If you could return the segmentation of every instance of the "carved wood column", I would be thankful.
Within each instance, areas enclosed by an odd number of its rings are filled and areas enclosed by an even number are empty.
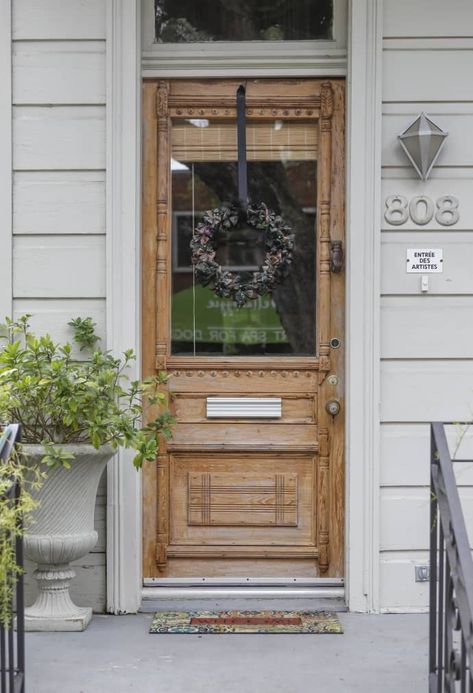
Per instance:
[[[157,330],[156,353],[156,370],[165,370],[168,350],[169,324],[167,307],[169,292],[169,271],[168,266],[170,183],[170,120],[168,106],[169,83],[161,80],[158,85],[157,96],[157,147],[158,151],[157,172],[157,223],[156,288]]]
[[[161,80],[158,84],[156,104],[157,114],[157,199],[156,204],[157,232],[156,279],[156,370],[166,370],[169,342],[169,312],[168,307],[170,288],[169,253],[170,235],[170,171],[171,149],[170,134],[170,118],[168,105],[169,89],[169,82]],[[159,570],[165,570],[167,563],[167,549],[169,541],[169,459],[164,441],[161,441],[160,452],[157,461],[157,527],[156,562]]]
[[[329,565],[329,535],[330,513],[330,478],[329,437],[327,429],[320,429],[319,438],[319,443],[318,486],[317,502],[318,512],[318,526],[317,539],[319,551],[319,567],[320,573],[327,572]]]
[[[320,154],[318,168],[318,210],[319,222],[318,226],[319,240],[319,309],[318,313],[319,319],[319,343],[320,371],[326,371],[330,369],[330,345],[331,302],[330,287],[331,280],[330,267],[330,229],[331,195],[332,124],[333,106],[333,94],[331,82],[323,82],[321,90],[320,145]]]
[[[330,259],[331,237],[331,200],[332,178],[332,135],[333,91],[331,82],[323,82],[321,88],[320,141],[320,152],[318,168],[318,211],[319,223],[318,227],[319,269],[319,307],[318,312],[320,373],[319,378],[319,409],[318,413],[319,435],[318,484],[317,504],[318,510],[318,525],[319,569],[321,574],[328,570],[330,559],[329,548],[330,502],[330,475],[329,432],[332,422],[332,418],[325,408],[328,395],[325,385],[328,372],[331,368],[330,348],[331,330],[331,264]]]

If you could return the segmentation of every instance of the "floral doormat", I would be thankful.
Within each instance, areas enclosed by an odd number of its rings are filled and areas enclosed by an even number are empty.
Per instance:
[[[150,633],[181,634],[225,634],[230,633],[253,634],[343,634],[343,628],[335,613],[322,611],[280,611],[268,610],[266,611],[180,611],[160,612],[156,613],[150,627]]]

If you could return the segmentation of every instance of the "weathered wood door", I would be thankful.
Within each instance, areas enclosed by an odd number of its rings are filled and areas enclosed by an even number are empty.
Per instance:
[[[144,376],[158,369],[168,371],[170,399],[177,421],[172,441],[162,448],[156,464],[147,464],[143,478],[144,577],[257,577],[297,577],[338,576],[343,575],[344,472],[343,449],[344,280],[342,255],[344,235],[344,82],[340,80],[245,80],[249,200],[265,203],[284,217],[295,233],[294,257],[288,276],[275,291],[238,309],[231,300],[220,298],[194,280],[189,247],[195,225],[204,211],[233,200],[237,195],[236,91],[242,80],[153,80],[144,83],[143,256],[143,289],[142,296]],[[227,234],[217,252],[218,263],[238,273],[256,271],[264,256],[264,240],[244,229]],[[329,403],[341,410],[333,416]]]

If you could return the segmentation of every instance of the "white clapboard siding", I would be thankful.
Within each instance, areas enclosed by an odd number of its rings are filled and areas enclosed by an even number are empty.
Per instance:
[[[102,475],[98,486],[96,500],[94,519],[94,527],[98,534],[98,538],[97,543],[92,551],[94,553],[100,553],[105,554],[107,537],[106,536],[106,513],[107,491],[107,473],[105,469]]]
[[[87,171],[62,171],[58,172],[40,171],[15,172],[13,182],[13,229],[15,234],[99,234],[105,232],[105,172]]]
[[[433,168],[429,176],[429,180],[431,183],[437,180],[443,180],[452,181],[453,185],[456,185],[457,181],[464,180],[470,181],[473,177],[473,167],[443,167],[439,166]],[[418,181],[421,182],[417,175],[413,176],[413,168],[405,166],[399,167],[383,167],[381,171],[381,179],[394,182],[398,181],[410,181],[413,185],[413,189],[418,189],[414,187]],[[383,215],[385,208],[383,204],[380,210]]]
[[[397,231],[402,230],[422,231],[441,230],[464,230],[473,231],[473,197],[471,193],[473,182],[473,169],[463,169],[464,178],[438,177],[424,181],[412,176],[408,179],[390,178],[389,170],[385,171],[385,176],[382,181],[382,202],[381,225],[383,230]],[[423,226],[415,223],[409,215],[407,220],[401,225],[396,226],[389,223],[385,217],[388,198],[393,195],[401,195],[409,202],[415,198],[423,196],[427,197],[432,201],[434,208],[434,214],[430,221]],[[437,204],[441,197],[450,194],[457,198],[459,218],[455,225],[446,228],[437,222],[436,215],[439,211]],[[424,203],[420,203],[419,214],[423,213],[425,209]],[[409,171],[414,175],[414,171],[411,167]]]
[[[390,424],[382,423],[380,441],[381,449],[380,480],[381,486],[428,486],[430,482],[430,426],[426,424]],[[451,456],[459,459],[472,460],[472,462],[454,462],[454,472],[458,486],[473,486],[473,427],[464,431],[460,425],[446,426],[446,432]]]
[[[420,550],[427,549],[429,545],[430,529],[430,487],[422,488],[401,488],[385,488],[381,490],[380,503],[380,547],[381,551],[392,550]],[[472,546],[473,520],[473,487],[463,487],[458,490],[467,529],[470,539],[470,546]]]
[[[473,296],[433,296],[428,294],[417,296],[384,296],[381,302],[381,357],[388,358],[473,358]]]
[[[426,36],[451,37],[468,35],[473,36],[473,3],[469,0],[453,0],[449,2],[441,0],[392,0],[383,0],[383,33],[385,37],[419,37]]]
[[[32,331],[38,335],[50,334],[56,342],[73,342],[73,329],[67,324],[71,319],[78,317],[85,318],[90,316],[96,324],[95,332],[102,340],[97,344],[106,349],[105,333],[106,321],[106,308],[104,299],[14,299],[14,317],[17,318],[22,315],[31,314],[29,321]],[[80,352],[78,348],[74,346],[73,353],[75,357],[86,358],[87,352]]]
[[[100,106],[57,106],[53,107],[17,106],[14,108],[13,127],[13,161],[15,170],[86,169],[103,169],[105,165],[105,108]]]
[[[106,0],[16,0],[12,3],[13,11],[13,39],[104,39],[106,34],[105,22],[106,18]]]
[[[465,101],[471,98],[470,82],[473,71],[473,38],[464,39],[432,40],[422,43],[422,40],[415,42],[408,40],[389,40],[384,42],[383,69],[383,101],[423,101],[427,102],[444,101]]]
[[[416,552],[409,552],[395,552],[381,553],[380,558],[380,607],[383,612],[395,612],[427,610],[429,598],[429,582],[415,582],[415,565],[428,565],[429,561],[428,551]]]
[[[13,43],[13,104],[103,104],[105,100],[105,41],[91,41],[79,42],[61,41],[47,42],[28,41]]]
[[[411,167],[409,160],[399,144],[398,136],[413,122],[420,112],[425,111],[439,127],[449,134],[442,150],[436,163],[436,167],[460,166],[467,167],[473,167],[473,104],[468,104],[468,112],[446,113],[435,104],[418,104],[413,108],[409,108],[410,112],[394,113],[396,105],[392,105],[390,112],[383,115],[382,128],[382,166],[404,166]],[[413,180],[418,179],[417,175],[413,170]],[[448,193],[455,194],[452,189]],[[448,194],[446,189],[444,194]]]
[[[384,361],[381,365],[381,420],[387,422],[467,421],[471,419],[473,406],[473,360],[443,361],[438,360],[416,361]]]
[[[381,290],[383,294],[414,294],[421,295],[420,285],[421,275],[413,273],[406,273],[406,248],[438,248],[443,249],[443,272],[428,275],[429,279],[429,294],[473,294],[473,233],[458,232],[446,230],[442,232],[432,232],[427,238],[425,232],[412,232],[396,231],[383,233],[381,249]],[[450,335],[453,340],[455,335]]]
[[[73,298],[80,297],[105,298],[105,236],[16,236],[13,244],[14,260],[14,269],[13,292],[14,298]]]

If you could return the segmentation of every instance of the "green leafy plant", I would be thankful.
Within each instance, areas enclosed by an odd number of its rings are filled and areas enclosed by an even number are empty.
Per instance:
[[[39,487],[44,473],[37,469],[26,468],[18,453],[15,449],[7,459],[0,464],[0,624],[5,627],[9,627],[12,616],[12,603],[17,580],[22,571],[16,560],[16,538],[23,535],[25,523],[30,521],[32,512],[38,504],[33,498],[31,492]],[[21,492],[16,502],[9,492],[18,482]]]
[[[43,444],[45,451],[44,464],[50,467],[60,464],[68,468],[73,462],[73,455],[60,446],[73,443],[90,443],[96,448],[108,444],[115,448],[121,446],[135,450],[134,465],[139,469],[144,461],[156,459],[160,437],[170,438],[173,419],[167,407],[166,395],[162,387],[168,377],[162,372],[143,381],[134,380],[129,377],[130,366],[136,357],[131,349],[117,357],[94,346],[98,341],[91,318],[75,318],[69,322],[74,331],[74,339],[81,349],[89,351],[89,358],[83,362],[74,359],[71,343],[58,344],[48,335],[37,337],[32,333],[28,321],[31,315],[25,315],[16,320],[7,319],[3,329],[3,347],[0,341],[0,421],[12,421],[22,424],[22,443]]]

